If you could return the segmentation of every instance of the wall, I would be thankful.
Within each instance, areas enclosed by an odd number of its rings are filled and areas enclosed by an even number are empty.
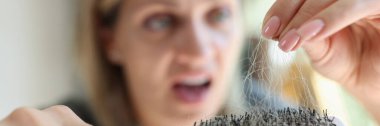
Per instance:
[[[21,106],[37,107],[52,104],[58,102],[73,93],[73,87],[75,83],[74,79],[73,62],[73,42],[75,41],[77,0],[0,0],[0,119],[11,112],[14,109]]]

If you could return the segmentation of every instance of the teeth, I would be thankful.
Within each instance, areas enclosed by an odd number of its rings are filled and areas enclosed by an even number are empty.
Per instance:
[[[205,78],[201,77],[203,78],[188,78],[181,81],[182,84],[190,86],[199,86],[205,84],[208,80],[209,79]]]

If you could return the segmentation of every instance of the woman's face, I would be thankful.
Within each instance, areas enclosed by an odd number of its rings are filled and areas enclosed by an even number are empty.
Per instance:
[[[222,107],[228,93],[229,86],[226,82],[228,77],[228,73],[234,65],[234,60],[239,51],[240,37],[238,4],[237,0],[128,0],[123,2],[118,21],[112,35],[112,39],[108,46],[107,51],[113,62],[123,68],[127,82],[128,91],[131,97],[135,112],[139,122],[144,125],[191,125],[194,121],[206,118],[215,115]]]

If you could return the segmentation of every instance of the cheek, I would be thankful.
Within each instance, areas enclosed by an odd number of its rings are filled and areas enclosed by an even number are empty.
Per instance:
[[[239,23],[239,17],[237,16],[233,16],[230,22],[228,22],[225,26],[225,28],[221,29],[218,31],[213,33],[213,38],[216,43],[218,51],[225,54],[224,57],[235,57],[236,53],[238,53],[241,47],[242,43],[242,38],[243,38],[242,34],[242,30]]]
[[[239,62],[239,58],[241,50],[243,44],[242,37],[243,39],[242,34],[239,28],[240,27],[232,27],[234,28],[229,31],[228,31],[223,34],[220,34],[214,38],[219,41],[216,43],[220,46],[217,50],[218,54],[219,69],[221,70],[219,76],[221,78],[220,80],[223,86],[219,88],[222,93],[219,95],[222,96],[227,93],[229,89],[227,89],[230,85],[231,80],[236,79],[234,74],[237,69]]]
[[[122,46],[124,47],[123,51],[124,57],[124,62],[123,67],[127,77],[128,82],[128,86],[133,90],[138,91],[150,92],[150,96],[143,99],[161,100],[155,97],[163,97],[169,88],[166,79],[166,73],[168,72],[171,55],[171,46],[167,44],[155,41],[149,40],[151,39],[140,37],[145,35],[141,35],[136,36],[130,35],[126,37],[130,37],[123,42]]]
[[[131,77],[131,79],[135,79],[134,77],[140,81],[141,82],[150,83],[147,81],[161,81],[159,76],[164,74],[161,73],[165,70],[163,65],[161,65],[169,61],[167,59],[168,55],[166,52],[168,49],[150,46],[146,44],[140,44],[144,42],[140,41],[136,41],[135,44],[129,44],[128,48],[124,51],[125,56],[124,63],[125,61],[124,66],[125,66],[128,73]]]
[[[124,44],[125,48],[124,52],[125,56],[124,65],[123,63],[124,72],[126,72],[127,83],[129,88],[130,94],[134,100],[134,104],[139,106],[137,109],[141,108],[145,109],[150,107],[145,105],[157,104],[154,108],[155,109],[162,108],[163,104],[162,103],[165,99],[167,97],[167,93],[170,88],[166,81],[166,73],[168,69],[168,63],[171,55],[167,53],[168,49],[164,47],[156,46],[152,45],[151,42],[147,42],[142,39],[137,38]]]
[[[223,33],[217,34],[214,35],[215,46],[219,57],[223,59],[226,62],[230,61],[236,58],[239,54],[242,43],[242,38],[240,33],[237,28],[236,30],[232,29],[231,29],[231,31],[227,31]]]

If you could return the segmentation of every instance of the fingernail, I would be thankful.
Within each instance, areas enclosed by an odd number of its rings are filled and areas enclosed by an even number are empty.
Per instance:
[[[315,20],[314,20],[310,22],[309,22],[302,26],[297,30],[298,34],[302,37],[302,40],[309,40],[311,39],[315,36],[323,29],[324,25],[325,25],[323,21],[319,19]]]
[[[262,32],[264,37],[268,38],[272,38],[276,33],[278,30],[280,26],[280,18],[278,16],[274,16],[272,17],[271,17],[265,25],[263,30]]]
[[[285,52],[289,52],[292,48],[293,50],[293,47],[297,45],[297,44],[300,40],[300,36],[299,35],[296,31],[295,29],[294,29],[290,31],[282,38],[284,39],[281,39],[279,47]]]

